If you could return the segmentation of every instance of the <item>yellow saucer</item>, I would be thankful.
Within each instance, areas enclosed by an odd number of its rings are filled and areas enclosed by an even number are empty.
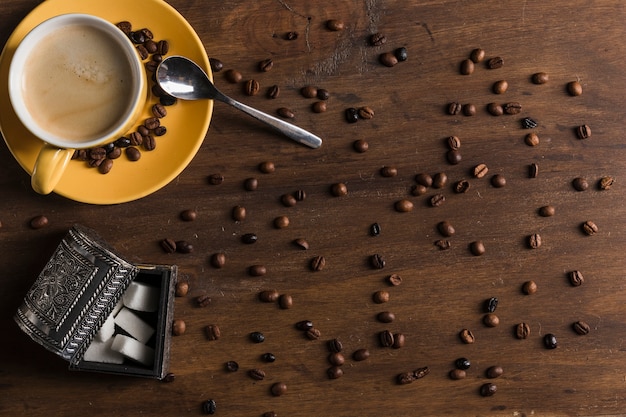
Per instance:
[[[161,123],[168,129],[166,135],[156,138],[157,148],[150,152],[142,150],[142,156],[139,161],[131,162],[123,155],[114,161],[113,169],[106,175],[100,174],[97,169],[88,167],[83,161],[71,161],[54,192],[75,201],[96,204],[117,204],[142,198],[164,187],[183,171],[197,153],[206,135],[213,110],[213,100],[179,101],[173,106],[167,107],[168,113]],[[8,95],[8,72],[11,59],[20,41],[35,26],[48,18],[65,13],[83,13],[92,14],[113,22],[130,21],[135,29],[147,28],[152,31],[156,40],[166,39],[170,44],[169,55],[183,55],[198,63],[212,79],[208,58],[202,42],[191,26],[173,7],[161,0],[119,0],[97,1],[73,0],[46,0],[32,11],[17,27],[8,40],[0,57],[0,129],[10,151],[22,167],[31,174],[42,142],[31,134],[20,122],[12,109]],[[151,116],[151,106],[159,100],[150,94],[139,124],[146,118]]]

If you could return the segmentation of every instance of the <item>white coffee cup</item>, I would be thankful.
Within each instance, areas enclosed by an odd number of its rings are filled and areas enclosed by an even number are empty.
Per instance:
[[[29,32],[19,44],[11,61],[9,72],[9,96],[14,110],[21,123],[34,135],[42,141],[42,146],[33,170],[31,183],[34,190],[42,194],[53,192],[75,150],[94,147],[113,141],[126,133],[133,127],[143,110],[147,94],[147,82],[144,68],[135,47],[125,34],[113,24],[96,16],[85,14],[63,14],[44,21]]]

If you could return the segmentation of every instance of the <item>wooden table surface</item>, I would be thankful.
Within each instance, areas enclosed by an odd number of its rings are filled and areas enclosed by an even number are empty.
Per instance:
[[[323,146],[315,151],[292,142],[224,104],[217,104],[205,141],[190,165],[170,184],[141,200],[110,206],[88,205],[55,195],[39,196],[30,189],[30,179],[3,144],[0,148],[0,335],[0,416],[115,415],[201,415],[204,400],[215,399],[218,416],[260,416],[272,410],[279,416],[552,415],[622,415],[626,414],[625,206],[626,163],[623,121],[626,104],[626,9],[621,1],[367,1],[316,2],[293,0],[261,0],[254,2],[168,0],[196,30],[210,56],[261,84],[261,93],[250,98],[243,93],[243,83],[229,84],[222,73],[214,73],[217,86],[235,98],[274,115],[280,106],[293,109],[296,124],[323,137]],[[186,333],[172,338],[170,371],[176,376],[173,382],[68,371],[67,363],[34,343],[16,327],[12,315],[64,234],[75,222],[95,229],[131,262],[179,265],[179,279],[189,281],[189,294],[175,299],[175,317],[186,322]],[[0,3],[2,43],[39,0],[10,0]],[[487,58],[503,57],[504,67],[494,70],[479,62],[472,75],[460,75],[460,64],[474,48],[484,48]],[[446,186],[415,197],[411,192],[418,173],[447,174]],[[327,341],[337,338],[344,344],[343,377],[330,380]],[[299,90],[308,84],[330,91],[325,114],[310,111],[315,99],[304,98]],[[259,301],[258,293],[269,288],[294,297],[291,309]],[[159,246],[164,237],[193,243],[193,254],[166,254]],[[483,324],[484,300],[497,296],[500,324],[492,329]],[[495,117],[485,111],[487,103],[520,102],[522,113]],[[446,137],[460,137],[462,161],[454,166],[446,161]],[[380,64],[378,56],[405,46],[409,59],[390,68]],[[344,109],[368,106],[376,112],[372,119],[346,123]],[[522,117],[537,120],[538,147],[525,145]],[[404,348],[381,347],[379,333],[385,330],[406,336]],[[445,111],[450,102],[471,103],[478,109],[475,116],[450,115]],[[396,375],[428,366],[430,374],[405,386],[397,383]],[[452,380],[448,376],[460,356],[472,361],[465,380]],[[294,324],[310,319],[322,335],[311,341]],[[303,189],[307,198],[290,208],[281,203],[281,196]],[[219,325],[222,338],[208,342],[202,329],[209,324]],[[530,324],[530,338],[518,341],[513,328],[522,321]],[[450,221],[457,233],[444,239],[436,228],[440,221]],[[33,231],[28,222],[38,214],[49,218],[49,226]],[[567,82],[579,80],[584,94],[574,98],[565,91]],[[581,271],[586,281],[576,288],[567,281],[569,271]],[[582,319],[592,328],[586,336],[575,334],[571,325]],[[232,207],[245,206],[247,218],[239,223],[230,218]],[[308,262],[318,255],[326,258],[324,270],[311,272]],[[589,219],[599,226],[596,235],[585,236],[580,225]],[[387,37],[384,46],[369,46],[368,37],[377,31]],[[505,374],[491,381],[484,374],[490,366],[501,365]],[[498,96],[490,89],[495,81],[508,80],[509,90]],[[209,262],[214,253],[226,254],[226,266],[216,269]],[[348,195],[337,198],[329,191],[336,182],[347,185]],[[466,327],[476,336],[474,344],[463,344],[458,333]],[[532,73],[547,72],[550,82],[539,86],[531,82]],[[482,397],[479,388],[490,381],[498,387],[494,396]],[[463,178],[472,186],[464,195],[455,193],[452,186]],[[490,168],[485,178],[474,178],[471,171],[481,162]],[[587,191],[575,191],[571,181],[579,176],[588,179]],[[330,18],[344,21],[344,31],[330,31],[325,25]],[[378,253],[386,262],[384,269],[372,269],[369,258]],[[474,257],[468,245],[482,240],[487,252]],[[385,325],[376,319],[381,311],[394,312],[396,320]],[[265,90],[276,83],[282,91],[275,101],[265,97]],[[412,212],[397,212],[395,202],[405,199],[413,203]],[[189,208],[197,211],[197,220],[185,223],[178,215]],[[557,208],[554,217],[540,217],[537,210],[547,204]],[[369,142],[369,151],[360,154],[352,148],[357,138]],[[608,175],[616,180],[610,190],[599,190],[598,181]],[[268,273],[258,278],[248,274],[251,265],[264,265]],[[578,140],[575,127],[587,124],[593,136]],[[524,295],[522,285],[531,279],[537,283],[537,294]],[[375,304],[372,294],[382,290],[390,294],[388,303]],[[495,173],[506,177],[506,187],[496,188],[489,182]],[[269,387],[284,381],[287,394],[274,397]],[[247,372],[256,367],[266,372],[264,381],[252,380]],[[240,241],[244,233],[257,233],[258,243],[248,246]],[[542,337],[555,334],[559,347],[547,350]],[[209,307],[196,307],[195,297],[206,294],[212,299]],[[542,247],[529,249],[527,237],[539,233]],[[256,330],[265,334],[265,343],[255,344],[247,337]],[[272,71],[259,72],[258,61],[273,58]],[[430,198],[440,192],[446,199],[440,207],[430,207]],[[258,178],[258,191],[245,191],[244,180]],[[385,279],[393,273],[402,276],[401,286],[391,286]],[[352,353],[367,348],[371,357],[355,362]],[[286,215],[290,226],[278,230],[272,221]],[[263,161],[276,165],[271,175],[258,170]],[[302,251],[292,242],[305,237],[311,248]],[[539,177],[529,178],[528,165],[538,163]],[[381,176],[381,167],[397,168],[397,176]],[[238,361],[240,371],[227,373],[225,363]],[[225,177],[221,185],[208,184],[212,173]],[[448,238],[451,248],[441,251],[434,242]],[[370,224],[380,224],[380,236],[370,236]],[[260,359],[268,351],[277,357],[272,364]],[[285,40],[287,32],[298,32],[297,40]]]

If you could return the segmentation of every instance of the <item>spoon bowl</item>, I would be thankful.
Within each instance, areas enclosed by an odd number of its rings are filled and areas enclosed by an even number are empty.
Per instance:
[[[190,59],[180,56],[170,56],[161,62],[156,71],[156,80],[159,86],[168,94],[182,100],[189,100],[212,99],[226,103],[240,110],[275,129],[297,142],[312,148],[319,148],[322,143],[321,138],[301,128],[239,102],[225,95],[215,87],[203,69]]]

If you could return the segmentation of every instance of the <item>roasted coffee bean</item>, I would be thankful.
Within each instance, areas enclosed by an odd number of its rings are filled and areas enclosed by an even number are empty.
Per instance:
[[[449,149],[452,150],[458,150],[461,146],[461,140],[456,136],[448,136],[450,137],[446,138],[446,143]]]
[[[115,146],[122,148],[125,148],[131,145],[131,142],[129,138],[127,137],[121,137],[114,142]]]
[[[223,68],[223,63],[219,59],[210,57],[212,58],[209,58],[209,61],[212,72],[220,72]]]
[[[430,371],[429,367],[421,367],[416,369],[412,372],[415,379],[420,379],[426,376],[430,373]]]
[[[106,150],[102,147],[97,147],[89,150],[89,158],[95,160],[102,160],[106,158],[106,154],[107,154]]]
[[[467,329],[463,329],[459,334],[459,336],[462,342],[466,344],[473,344],[475,340],[475,336],[474,335],[471,331]]]
[[[319,88],[317,91],[316,96],[319,100],[325,101],[329,99],[330,98],[330,94],[328,90],[323,88]]]
[[[423,195],[427,192],[427,188],[424,186],[420,184],[416,184],[411,187],[411,194],[414,196],[419,196]]]
[[[454,187],[454,191],[457,193],[463,193],[467,192],[470,188],[470,184],[469,181],[465,180],[461,180],[456,183]]]
[[[231,83],[237,83],[241,81],[243,77],[241,73],[239,71],[232,69],[227,69],[229,70],[225,71],[224,75],[227,81]]]
[[[151,39],[149,39],[145,41],[143,45],[150,55],[151,55],[157,52],[158,48],[158,44]]]
[[[585,139],[590,137],[591,135],[591,128],[587,125],[582,125],[578,127],[577,126],[576,132],[579,139]]]
[[[223,183],[225,179],[225,177],[220,173],[213,173],[208,176],[208,180],[209,184],[214,185],[219,185]]]
[[[593,221],[589,220],[583,223],[581,227],[584,233],[589,236],[597,234],[598,230],[599,230],[597,225]]]
[[[149,53],[145,46],[142,44],[140,44],[135,47],[138,54],[142,61],[148,58],[149,57]]]
[[[538,177],[539,172],[539,168],[538,164],[534,163],[533,163],[529,165],[528,166],[528,174],[529,178],[533,179]]]
[[[275,173],[276,168],[274,163],[270,161],[265,161],[261,163],[258,166],[259,171],[265,174]]]
[[[180,241],[176,241],[176,251],[180,253],[187,254],[192,253],[194,249],[193,245],[187,241],[183,240],[178,240]]]
[[[228,361],[225,363],[225,367],[228,372],[234,372],[238,371],[239,367],[239,364],[235,361]]]
[[[143,149],[147,151],[152,151],[156,149],[157,143],[153,135],[146,135],[148,136],[144,136],[142,144]]]
[[[293,241],[293,242],[297,247],[303,250],[307,250],[311,247],[310,246],[307,240],[303,238],[298,238]]]
[[[375,237],[380,235],[381,231],[381,226],[377,223],[372,223],[374,224],[370,225],[369,232],[370,236],[371,236]]]
[[[148,118],[144,121],[144,125],[147,129],[152,130],[153,130],[160,126],[160,122],[159,118],[155,117],[150,117],[152,118]]]
[[[455,234],[455,230],[451,223],[447,221],[443,221],[439,223],[438,222],[437,228],[440,234],[445,237],[449,237]]]
[[[244,189],[246,189],[248,191],[253,191],[257,190],[258,186],[258,179],[254,178],[247,178],[244,182]]]
[[[557,339],[555,335],[551,333],[547,333],[543,338],[544,344],[547,349],[555,349],[559,346],[558,345]]]
[[[375,269],[383,269],[386,265],[386,261],[384,257],[380,254],[374,254],[370,256],[369,262],[371,267]]]
[[[213,267],[219,269],[224,267],[226,263],[226,254],[222,252],[217,252],[219,253],[214,253],[211,257],[210,262]]]
[[[402,62],[407,61],[408,57],[408,51],[406,47],[400,47],[396,49],[395,49],[393,53],[399,62]]]
[[[274,61],[270,58],[262,60],[258,63],[258,67],[259,71],[263,72],[267,72],[271,70],[272,69],[274,65]]]
[[[503,373],[503,368],[500,366],[496,365],[488,368],[485,372],[485,376],[488,378],[492,379],[500,377]]]
[[[470,58],[474,63],[478,63],[483,61],[484,59],[486,54],[484,50],[480,48],[476,48],[475,50],[474,48],[470,54]]]
[[[204,329],[206,338],[211,341],[213,341],[218,340],[221,336],[221,332],[218,326],[213,324],[209,325],[206,325]]]
[[[333,365],[338,366],[342,366],[345,362],[345,358],[343,354],[339,352],[331,352],[328,357],[328,362]]]
[[[464,379],[466,376],[466,371],[459,369],[454,369],[449,372],[449,378],[453,380],[457,380]]]
[[[442,194],[435,194],[435,195],[431,197],[429,201],[431,206],[434,207],[438,207],[442,205],[445,201],[445,196]]]
[[[394,335],[394,342],[392,346],[391,347],[395,349],[399,349],[405,346],[406,340],[406,336],[402,333],[397,333],[395,334]]]
[[[317,95],[317,88],[311,85],[307,85],[307,86],[301,88],[300,93],[306,98],[315,98]]]
[[[497,103],[492,102],[487,105],[487,110],[491,115],[496,116],[500,116],[504,114],[504,110],[503,106]]]
[[[390,293],[384,290],[380,290],[373,293],[372,298],[375,304],[382,304],[388,302],[390,298]]]
[[[291,119],[295,118],[295,113],[290,109],[286,107],[281,107],[277,109],[277,114],[282,117],[284,118]]]
[[[247,211],[246,208],[238,205],[238,206],[233,207],[232,211],[231,212],[231,216],[234,221],[241,222],[245,220],[247,215]]]
[[[265,371],[264,371],[260,369],[256,368],[254,369],[250,369],[248,372],[248,376],[253,379],[259,381],[264,379],[266,375]]]
[[[326,112],[327,108],[327,106],[326,102],[322,101],[316,101],[318,102],[314,102],[311,106],[311,110],[315,113],[321,113]]]
[[[165,40],[161,40],[157,42],[157,54],[161,55],[165,55],[169,52],[170,44],[169,46],[169,41]]]
[[[392,274],[388,276],[386,280],[391,286],[398,286],[402,284],[402,279],[400,275],[398,274]]]
[[[246,233],[242,235],[241,238],[242,243],[247,244],[252,244],[257,242],[258,238],[258,236],[254,233]]]
[[[508,82],[505,80],[499,80],[494,83],[492,87],[492,91],[496,94],[503,94],[507,91],[508,87]]]
[[[251,332],[249,335],[250,340],[254,343],[261,343],[265,341],[265,337],[263,333],[259,332]]]
[[[165,95],[167,95],[167,94],[158,84],[154,84],[151,88],[151,91],[153,95],[160,98]]]
[[[287,294],[283,294],[279,297],[278,302],[278,304],[281,309],[290,309],[293,305],[293,298],[291,295]]]
[[[252,96],[257,95],[260,90],[260,86],[259,82],[253,79],[249,79],[251,80],[247,80],[244,84],[244,93],[249,96]]]
[[[313,328],[314,326],[312,321],[308,320],[304,320],[297,322],[295,326],[298,330],[305,331],[307,331]]]
[[[116,25],[122,32],[128,36],[131,33],[132,29],[132,24],[128,21],[122,21],[117,23],[116,24]]]
[[[435,174],[433,177],[432,187],[436,189],[440,189],[446,186],[448,178],[446,174],[442,172]]]
[[[495,174],[491,179],[491,183],[494,188],[501,188],[505,186],[506,184],[506,179],[503,175],[499,174]]]
[[[398,200],[395,204],[395,210],[399,212],[404,213],[412,211],[414,207],[414,205],[411,201],[406,199]]]
[[[495,327],[499,325],[499,317],[492,313],[488,313],[483,316],[483,323],[488,327]]]
[[[155,73],[157,69],[160,62],[161,61],[158,62],[153,59],[152,59],[146,63],[145,62],[145,66],[146,70],[152,73]]]
[[[398,171],[396,167],[392,166],[383,166],[379,171],[381,176],[384,177],[394,177],[398,175]]]
[[[477,110],[475,105],[470,103],[469,103],[462,105],[462,111],[465,116],[472,116],[476,115]]]
[[[166,239],[161,240],[160,245],[164,252],[169,253],[175,253],[177,250],[176,241],[173,241],[175,240],[168,238],[164,238]]]
[[[584,282],[584,277],[582,273],[578,270],[575,270],[568,273],[568,277],[570,282],[572,286],[579,286],[583,284]]]
[[[167,106],[172,106],[176,104],[178,100],[178,99],[172,96],[165,94],[159,97],[159,101],[162,105]],[[157,127],[155,130],[160,128]]]
[[[320,330],[314,327],[305,332],[305,336],[310,340],[317,340],[321,337],[321,333]]]
[[[345,25],[343,21],[341,20],[335,19],[331,19],[326,21],[326,28],[332,31],[341,31],[345,29]]]
[[[295,197],[291,194],[283,194],[280,198],[282,204],[286,207],[292,207],[296,205],[297,201]]]
[[[195,300],[196,305],[201,308],[204,308],[211,304],[212,300],[211,299],[208,295],[204,294],[196,297]]]
[[[352,358],[356,361],[363,361],[368,359],[370,355],[370,354],[369,350],[365,348],[362,348],[357,350],[352,354]]]
[[[380,46],[386,43],[387,40],[385,35],[381,33],[375,33],[371,35],[370,34],[369,41],[370,45],[375,46]]]
[[[483,163],[476,165],[473,170],[473,173],[474,177],[479,178],[483,178],[488,172],[489,171],[487,165]]]
[[[498,305],[498,301],[499,301],[497,297],[491,297],[485,301],[484,308],[487,313],[492,313],[496,310]]]
[[[451,248],[451,242],[448,240],[438,240],[434,242],[434,245],[438,247],[441,250],[447,250]]]
[[[424,185],[422,186],[428,187],[432,186],[433,181],[432,176],[426,173],[420,173],[415,176],[415,181],[419,184]]]
[[[186,281],[180,281],[176,283],[175,292],[175,296],[178,297],[184,297],[188,294],[189,288],[189,283]]]
[[[129,135],[130,145],[134,146],[138,146],[142,145],[144,138],[143,136],[140,132],[136,131],[137,132],[133,132]]]
[[[448,104],[447,109],[448,114],[453,115],[457,115],[461,112],[462,108],[462,106],[460,103],[456,102],[452,102]]]
[[[393,333],[388,330],[385,330],[379,333],[379,341],[382,347],[391,347],[394,343],[394,337]]]
[[[517,325],[515,329],[515,333],[517,338],[520,339],[527,339],[530,335],[531,331],[530,326],[526,323],[522,322]]]
[[[105,158],[98,166],[98,169],[99,173],[104,175],[108,174],[111,170],[113,166],[113,160],[109,158]]]
[[[548,205],[539,208],[538,212],[540,216],[545,217],[549,217],[554,216],[556,210],[554,206]]]
[[[487,68],[492,69],[497,69],[503,67],[504,63],[504,62],[503,58],[498,56],[499,57],[494,57],[488,60],[487,64]]]
[[[478,256],[479,256],[483,255],[486,251],[486,249],[483,242],[481,241],[475,241],[470,243],[470,251],[473,255]]]
[[[355,123],[357,122],[359,118],[357,109],[353,107],[349,108],[347,108],[344,113],[346,121],[349,123]]]
[[[166,116],[167,112],[166,107],[159,103],[152,105],[152,112],[154,116],[158,118],[162,118]]]
[[[342,368],[339,366],[331,366],[327,371],[327,375],[329,379],[337,379],[343,376],[344,372]]]
[[[330,352],[337,353],[342,352],[343,348],[343,344],[342,343],[339,339],[335,338],[328,341],[327,345],[328,349]]]
[[[362,139],[358,139],[353,142],[353,148],[356,152],[361,153],[367,152],[369,148],[369,146],[368,142]]]
[[[535,249],[539,248],[542,244],[542,239],[540,235],[535,233],[528,236],[527,241],[529,248],[534,249]]]
[[[367,106],[363,106],[358,109],[358,114],[359,118],[367,120],[372,119],[374,116],[374,111],[371,107]]]
[[[504,105],[503,108],[504,113],[509,115],[518,114],[521,112],[522,108],[521,104],[517,102],[509,102]]]
[[[277,85],[272,85],[267,91],[267,97],[271,99],[275,99],[279,97],[280,93],[280,87]]]
[[[315,272],[320,271],[324,269],[326,265],[326,260],[324,256],[318,255],[311,259],[309,266],[311,270]]]
[[[522,128],[527,129],[532,129],[537,127],[538,125],[538,123],[534,120],[528,117],[524,118],[521,121]]]
[[[538,72],[534,74],[533,74],[531,78],[533,83],[538,85],[547,83],[549,80],[549,76],[547,73],[543,72]]]
[[[411,383],[415,381],[415,378],[413,372],[404,372],[402,373],[397,375],[396,379],[397,383],[401,385],[405,385]]]
[[[211,399],[207,400],[202,403],[202,412],[205,414],[211,415],[215,414],[217,408],[215,400]]]
[[[588,182],[586,178],[579,177],[572,179],[572,185],[576,191],[583,191],[587,190],[589,186]]]
[[[583,321],[578,321],[574,323],[573,323],[572,327],[575,332],[580,335],[586,335],[589,333],[591,329],[589,324]]]
[[[172,334],[175,336],[179,336],[185,333],[186,329],[186,325],[184,321],[185,320],[177,319],[173,321],[172,328]]]
[[[39,215],[34,217],[30,220],[29,224],[31,228],[37,230],[37,229],[41,229],[49,225],[49,221],[47,217],[43,215]]]
[[[392,67],[396,65],[397,65],[398,61],[397,57],[391,52],[385,52],[379,55],[379,59],[380,63],[387,67]]]
[[[263,276],[267,273],[267,269],[264,265],[256,264],[257,265],[253,265],[248,268],[248,274],[251,276],[256,277]]]
[[[280,295],[278,291],[274,289],[272,290],[264,290],[260,292],[259,291],[258,297],[260,301],[265,302],[276,302],[278,299]]]
[[[462,357],[455,360],[455,367],[458,369],[462,370],[466,370],[470,368],[471,366],[471,362],[469,359]]]
[[[338,197],[345,196],[348,194],[348,190],[346,185],[343,183],[336,183],[331,186],[331,191],[333,195]]]
[[[583,91],[582,86],[579,81],[572,81],[568,83],[567,83],[566,87],[568,92],[571,96],[579,96],[581,95]]]
[[[463,75],[469,75],[473,73],[475,67],[474,62],[470,59],[466,59],[460,62],[460,73]]]
[[[598,188],[601,190],[609,190],[613,185],[615,181],[616,180],[612,177],[608,176],[603,176],[598,182]]]
[[[104,160],[105,159],[90,159],[87,161],[89,166],[93,168],[98,168],[100,165]]]
[[[279,396],[283,395],[287,393],[287,385],[282,382],[278,382],[273,384],[270,388],[270,392],[275,396]]]
[[[395,319],[395,314],[391,312],[387,311],[382,311],[384,312],[380,312],[377,316],[377,320],[382,323],[390,323],[394,321]]]
[[[274,219],[273,223],[275,228],[280,229],[281,229],[285,228],[289,226],[290,222],[289,218],[286,216],[279,216]]]
[[[536,293],[538,288],[536,283],[532,280],[529,280],[524,283],[522,287],[522,291],[527,295],[531,295]]]
[[[497,391],[497,387],[495,384],[491,383],[486,383],[482,385],[481,386],[479,391],[481,396],[486,397],[494,396]]]
[[[179,215],[181,220],[189,222],[194,221],[196,220],[197,216],[197,211],[192,209],[186,209],[188,210],[183,210]]]

